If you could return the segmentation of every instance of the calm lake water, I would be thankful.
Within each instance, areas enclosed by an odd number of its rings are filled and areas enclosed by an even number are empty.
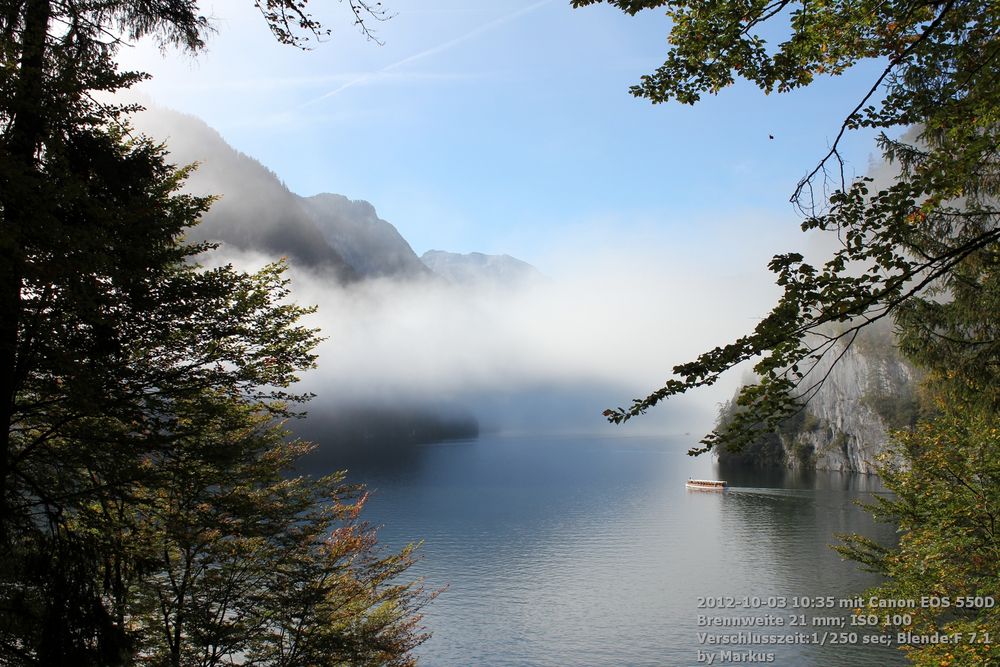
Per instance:
[[[367,483],[374,492],[366,514],[370,522],[383,525],[380,540],[391,547],[423,539],[422,559],[411,572],[425,578],[429,588],[448,587],[426,610],[425,622],[434,637],[417,651],[426,666],[667,666],[707,664],[707,653],[715,654],[713,664],[727,664],[721,651],[774,653],[773,665],[834,666],[905,664],[895,649],[862,646],[864,628],[849,627],[849,609],[794,605],[820,596],[841,599],[857,595],[876,581],[829,549],[835,533],[858,532],[891,541],[893,529],[873,522],[854,502],[881,490],[874,478],[834,473],[803,474],[722,470],[709,458],[684,456],[693,439],[484,437],[476,441],[423,446],[402,464],[354,464],[349,478]],[[734,635],[738,632],[775,635],[802,632],[819,642],[825,632],[858,632],[843,645],[714,645],[698,635]],[[688,477],[727,478],[733,488],[724,493],[686,490],[683,483]],[[783,619],[784,627],[706,627],[707,618],[730,622],[739,617],[755,617],[760,623]],[[721,598],[750,607],[699,607],[700,598]],[[768,664],[752,657],[746,664]]]

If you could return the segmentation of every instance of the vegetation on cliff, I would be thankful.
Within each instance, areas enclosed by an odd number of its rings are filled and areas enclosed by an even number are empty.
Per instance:
[[[773,466],[843,470],[869,473],[874,471],[876,458],[887,448],[890,430],[911,428],[931,409],[922,398],[920,387],[921,373],[901,355],[891,330],[887,325],[876,325],[863,330],[837,363],[820,366],[821,371],[828,374],[824,383],[809,402],[771,429],[761,427],[756,437],[740,449],[719,448],[716,453],[720,461],[756,466]],[[726,428],[740,408],[737,395],[720,408],[717,428]]]

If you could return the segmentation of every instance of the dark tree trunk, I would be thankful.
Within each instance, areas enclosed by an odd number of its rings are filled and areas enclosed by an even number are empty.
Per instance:
[[[31,223],[31,211],[38,203],[38,186],[40,179],[37,157],[44,135],[44,93],[46,46],[51,7],[49,0],[28,0],[25,9],[18,74],[11,108],[12,118],[9,133],[0,149],[7,155],[1,156],[5,164],[2,200],[2,227],[0,231],[0,545],[7,544],[9,537],[10,509],[8,499],[12,477],[11,431],[16,413],[16,397],[26,369],[19,367],[18,335],[22,314],[21,296],[24,264],[23,232]]]

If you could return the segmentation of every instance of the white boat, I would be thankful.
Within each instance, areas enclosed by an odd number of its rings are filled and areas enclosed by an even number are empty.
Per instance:
[[[690,479],[685,484],[686,488],[693,489],[704,490],[723,491],[728,488],[728,482],[721,480],[710,480]]]

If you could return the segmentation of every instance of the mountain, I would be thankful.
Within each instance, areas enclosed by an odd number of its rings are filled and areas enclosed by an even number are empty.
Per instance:
[[[335,248],[356,273],[365,278],[380,277],[393,277],[410,279],[431,277],[430,272],[393,225],[379,218],[373,205],[364,200],[352,200],[340,194],[324,193],[300,199],[308,215],[331,247]]]
[[[230,147],[217,132],[199,119],[170,110],[155,107],[135,115],[133,121],[137,129],[166,144],[172,160],[178,164],[199,164],[185,185],[186,191],[199,195],[221,195],[199,226],[192,231],[192,240],[218,241],[241,250],[259,251],[274,258],[287,256],[293,264],[324,272],[340,283],[382,277],[409,279],[430,278],[434,275],[420,260],[394,226],[378,217],[373,206],[366,201],[354,201],[336,193],[304,197],[291,192],[276,175],[254,159]]]
[[[508,255],[489,255],[476,252],[465,254],[452,253],[438,250],[431,250],[424,253],[419,259],[433,272],[454,284],[500,287],[516,287],[542,280],[542,274],[531,265]]]
[[[427,280],[445,284],[415,254],[410,246],[393,225],[379,218],[373,204],[329,192],[305,198],[290,191],[274,173],[256,160],[232,148],[214,129],[195,117],[156,107],[133,116],[135,129],[167,145],[171,161],[180,165],[198,163],[183,187],[188,193],[219,197],[190,235],[192,240],[216,241],[238,250],[258,252],[275,259],[285,256],[294,267],[313,270],[322,286],[329,280],[329,289],[355,289],[365,279],[390,278],[403,284]],[[312,405],[308,418],[296,426],[295,432],[320,444],[304,465],[329,471],[352,457],[379,456],[399,452],[418,443],[477,436],[480,425],[461,405],[404,398],[361,401],[320,392]]]

